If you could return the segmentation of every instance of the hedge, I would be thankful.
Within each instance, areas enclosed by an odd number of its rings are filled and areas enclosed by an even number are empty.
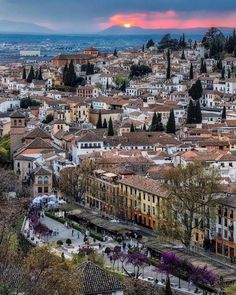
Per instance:
[[[59,217],[48,211],[45,211],[45,215],[48,217],[53,219],[63,224],[65,224],[66,220],[64,218],[60,217]]]

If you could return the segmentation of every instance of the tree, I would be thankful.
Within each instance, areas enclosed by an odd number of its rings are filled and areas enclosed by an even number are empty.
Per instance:
[[[118,57],[117,49],[115,47],[113,54],[114,57]]]
[[[170,279],[168,275],[166,281],[165,295],[172,295],[173,294],[171,288],[170,283]]]
[[[170,51],[168,48],[167,55],[167,67],[166,78],[167,80],[170,79],[171,75],[171,68],[170,55]]]
[[[177,39],[173,39],[170,34],[165,34],[162,38],[158,44],[158,49],[162,51],[168,48],[168,49],[177,50],[179,47],[179,43]]]
[[[42,69],[40,66],[37,78],[39,80],[43,80],[42,73]]]
[[[155,46],[155,44],[153,40],[151,39],[149,40],[148,41],[146,45],[146,48],[149,49],[151,47]]]
[[[214,205],[215,207],[216,197],[222,190],[220,182],[219,170],[216,168],[207,166],[205,163],[195,162],[184,167],[180,165],[165,172],[165,184],[163,185],[166,190],[168,195],[167,202],[167,207],[168,213],[172,215],[167,217],[167,222],[174,220],[174,225],[165,224],[168,230],[174,227],[176,238],[180,240],[187,248],[189,248],[191,241],[193,229],[198,228],[201,223],[204,229],[209,222],[210,218],[210,210]]]
[[[20,102],[20,107],[26,109],[31,106],[40,106],[40,102],[39,102],[35,100],[30,98],[31,97],[25,97],[27,98],[22,98]]]
[[[191,62],[190,67],[190,72],[189,77],[190,75],[190,80],[194,79],[193,78],[193,66]]]
[[[135,128],[133,122],[131,123],[130,132],[135,132]]]
[[[236,293],[236,284],[234,283],[233,285],[225,287],[224,290],[225,291],[227,295],[235,295]]]
[[[171,109],[167,124],[166,132],[168,133],[172,133],[175,134],[176,130],[175,118],[173,109]]]
[[[63,69],[63,81],[64,85],[67,85],[68,83],[67,77],[68,71],[68,64],[66,63]]]
[[[102,110],[99,110],[99,114],[98,119],[96,126],[97,129],[102,128],[103,128],[102,118],[101,111]]]
[[[200,73],[202,74],[203,73],[207,73],[207,68],[206,63],[202,58],[201,60]]]
[[[181,55],[181,59],[184,60],[186,59],[184,50],[183,50]]]
[[[124,81],[120,88],[120,89],[122,92],[126,92],[126,81]]]
[[[23,67],[22,78],[24,80],[26,80],[26,69],[27,68]]]
[[[157,126],[158,122],[157,119],[157,115],[155,111],[152,118],[152,122],[150,127],[150,131],[156,131],[157,130]]]
[[[200,101],[198,100],[195,107],[195,122],[198,124],[202,123],[202,115],[201,110]]]
[[[110,117],[108,125],[108,136],[114,136],[113,124],[112,121],[111,117]]]
[[[224,106],[222,111],[222,115],[221,118],[222,116],[222,121],[226,120],[227,115],[226,114],[226,107]]]
[[[105,117],[104,119],[102,128],[107,129],[107,121]]]
[[[223,67],[221,71],[221,79],[225,79],[225,67]]]
[[[74,67],[73,61],[72,59],[69,65],[69,66],[66,64],[63,70],[63,82],[65,86],[75,87],[77,82],[77,79]]]
[[[230,79],[231,77],[231,72],[229,67],[228,69],[228,73],[227,78]]]
[[[195,122],[195,109],[192,99],[190,99],[189,104],[187,111],[187,117],[186,124],[194,124]]]
[[[197,100],[202,97],[202,93],[203,91],[201,81],[198,79],[192,86],[189,90],[189,95],[195,100]]]
[[[53,114],[48,114],[43,122],[43,123],[48,124],[53,121],[54,117]]]
[[[162,131],[160,132],[164,131],[164,129],[162,121],[162,117],[161,113],[158,113],[157,118],[157,127],[156,131]]]
[[[210,57],[213,58],[219,58],[219,57],[223,51],[225,43],[225,38],[224,34],[217,28],[213,27],[207,31],[202,40],[202,43],[206,49],[210,49]]]
[[[33,66],[31,66],[30,71],[29,73],[26,81],[28,82],[26,83],[32,83],[32,82],[34,78],[34,70]]]
[[[130,76],[131,78],[136,77],[141,77],[146,75],[152,72],[152,70],[149,66],[145,65],[132,65],[130,69]]]
[[[143,126],[143,131],[146,131],[147,130],[145,122]]]
[[[143,43],[142,48],[142,52],[145,52],[145,47]]]

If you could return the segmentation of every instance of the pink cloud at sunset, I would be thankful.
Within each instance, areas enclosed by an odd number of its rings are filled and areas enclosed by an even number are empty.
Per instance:
[[[191,13],[192,12],[177,12],[173,10],[170,10],[165,12],[144,12],[125,14],[126,13],[121,13],[113,15],[109,18],[107,22],[103,22],[99,24],[101,28],[105,29],[111,26],[122,26],[127,25],[140,27],[148,29],[152,29],[177,28],[195,28],[215,26],[218,27],[236,27],[236,11],[232,11],[227,13],[223,12],[222,14],[219,12],[212,13],[203,11]]]

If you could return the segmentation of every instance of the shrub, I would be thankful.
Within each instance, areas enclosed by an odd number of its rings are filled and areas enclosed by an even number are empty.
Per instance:
[[[63,241],[59,240],[58,239],[57,244],[60,248],[63,244]]]
[[[69,247],[72,243],[71,238],[70,240],[69,237],[66,241],[66,243]]]
[[[111,251],[110,247],[106,247],[105,250],[105,252],[108,256],[111,252]]]

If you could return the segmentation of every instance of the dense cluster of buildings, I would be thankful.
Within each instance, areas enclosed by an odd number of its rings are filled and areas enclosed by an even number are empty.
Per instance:
[[[157,51],[154,47],[144,50],[138,50],[127,52],[119,52],[117,56],[100,53],[96,48],[87,48],[82,54],[57,56],[49,63],[40,64],[44,80],[34,80],[29,84],[22,78],[23,64],[0,65],[0,136],[11,134],[11,153],[15,171],[24,184],[33,184],[35,196],[59,192],[56,183],[62,169],[79,166],[84,161],[93,161],[96,167],[89,175],[83,201],[83,206],[117,218],[132,221],[154,230],[164,223],[167,214],[165,204],[168,196],[162,185],[164,181],[164,172],[178,165],[185,165],[197,160],[202,161],[219,168],[225,192],[221,196],[215,215],[207,227],[200,227],[194,232],[193,243],[203,247],[208,240],[216,254],[230,258],[236,256],[236,79],[233,71],[236,64],[236,58],[228,56],[222,62],[226,72],[228,68],[232,69],[231,76],[222,78],[220,73],[215,70],[217,60],[205,58],[207,73],[200,74],[201,59],[204,58],[205,50],[199,42],[195,49],[189,48],[184,49],[185,59],[181,58],[182,51],[172,51],[171,56],[171,78],[166,80],[166,53]],[[186,124],[188,106],[191,99],[188,91],[197,80],[201,81],[203,90],[200,100],[202,115],[202,122],[198,124]],[[77,87],[74,92],[62,91],[63,68],[73,60],[77,77],[82,77],[86,83]],[[163,131],[150,131],[154,114],[160,114],[165,131],[171,110],[175,114],[176,134]],[[152,72],[141,77],[130,78],[131,66],[144,64],[151,68]],[[83,71],[83,65],[93,64],[96,69],[92,75]],[[22,102],[26,98],[32,101],[37,101],[38,105],[30,105],[26,108],[21,108]],[[40,65],[25,65],[27,71],[33,66],[37,69]],[[192,63],[193,79],[188,75]],[[222,110],[225,109],[226,117],[222,118]],[[108,131],[112,122],[112,136]],[[99,119],[104,126],[98,128]],[[125,83],[125,88],[120,87]]]

